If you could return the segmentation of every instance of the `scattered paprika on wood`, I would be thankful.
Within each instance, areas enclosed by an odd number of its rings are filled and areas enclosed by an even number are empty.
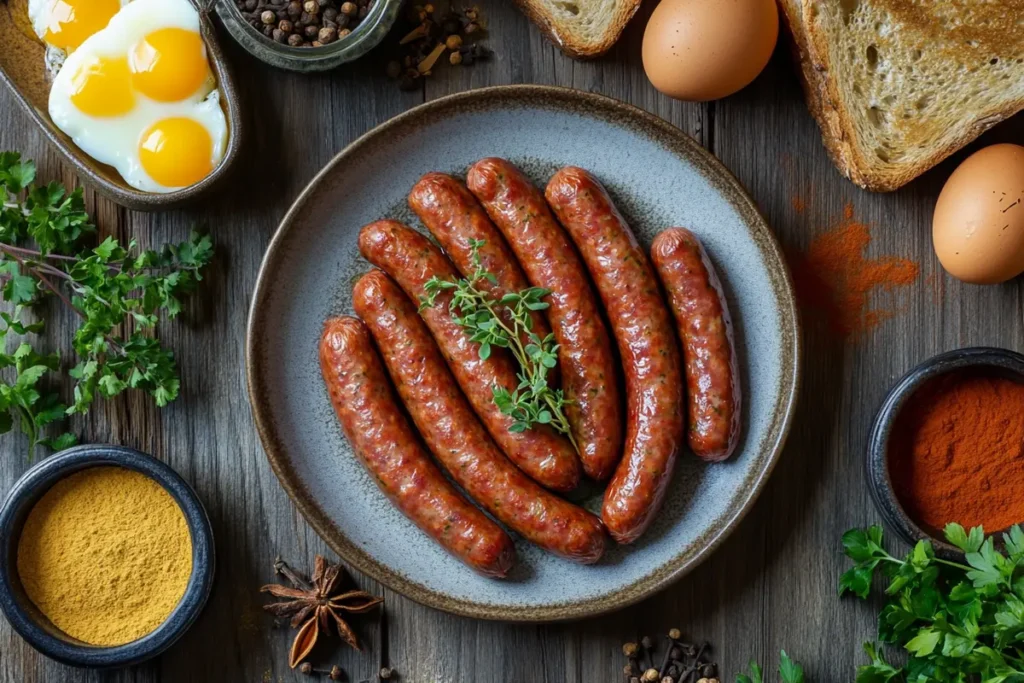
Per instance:
[[[936,378],[917,391],[897,418],[889,446],[889,469],[895,492],[907,513],[918,522],[934,530],[941,530],[947,523],[956,522],[967,528],[979,525],[994,533],[1024,520],[1024,385],[1002,376],[956,372]]]
[[[790,261],[798,297],[802,307],[823,316],[830,330],[842,338],[857,337],[895,314],[890,310],[869,308],[869,295],[877,288],[888,290],[912,284],[919,276],[919,265],[913,261],[896,257],[866,258],[865,253],[871,240],[868,225],[854,219],[853,208],[848,204],[844,210],[844,216],[840,223],[829,231],[814,238],[805,252],[791,255]]]

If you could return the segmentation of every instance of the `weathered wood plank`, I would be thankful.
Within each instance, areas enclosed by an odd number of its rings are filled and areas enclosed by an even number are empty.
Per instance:
[[[547,83],[594,90],[635,104],[675,123],[717,154],[750,190],[787,249],[799,249],[840,220],[846,204],[873,229],[869,255],[904,255],[921,263],[921,280],[907,291],[874,293],[872,304],[898,310],[897,316],[858,340],[836,342],[807,315],[801,405],[787,450],[762,498],[734,535],[702,567],[665,592],[629,610],[580,623],[518,626],[461,619],[430,610],[387,591],[386,639],[372,619],[359,622],[368,651],[362,654],[324,646],[318,664],[341,664],[354,682],[371,676],[383,660],[397,668],[408,683],[479,681],[600,683],[620,680],[621,641],[679,626],[691,638],[711,640],[728,679],[753,656],[774,665],[780,646],[805,662],[812,680],[848,680],[859,657],[858,641],[872,637],[873,617],[869,607],[837,602],[833,584],[844,563],[838,552],[838,537],[847,527],[877,520],[863,484],[862,458],[871,416],[891,382],[917,362],[938,351],[977,343],[1024,348],[1019,283],[981,289],[945,278],[931,252],[929,229],[933,200],[955,162],[948,162],[897,193],[876,196],[859,190],[838,175],[826,156],[783,50],[753,87],[714,105],[682,104],[659,95],[646,81],[638,57],[643,25],[654,5],[647,4],[612,54],[594,62],[575,62],[562,56],[508,2],[481,2],[495,59],[469,68],[439,69],[420,92],[404,93],[381,76],[387,57],[380,50],[358,64],[326,75],[298,76],[264,68],[232,45],[227,49],[247,105],[250,135],[238,171],[226,188],[203,207],[157,215],[129,212],[86,193],[102,233],[137,238],[143,247],[184,238],[193,224],[210,229],[218,248],[217,263],[201,297],[178,323],[163,330],[182,367],[182,398],[161,412],[137,396],[104,403],[72,425],[86,440],[119,442],[145,450],[168,462],[193,483],[206,503],[218,541],[218,577],[212,600],[197,626],[165,656],[152,664],[122,672],[85,672],[62,667],[39,656],[0,621],[0,682],[308,681],[286,667],[290,630],[274,627],[259,607],[258,586],[273,579],[270,565],[277,553],[302,565],[326,547],[302,521],[271,472],[250,420],[243,372],[245,323],[250,295],[265,245],[291,200],[333,154],[364,131],[418,103],[460,90],[502,83]],[[74,180],[6,92],[0,92],[0,149],[18,149],[39,162],[42,178]],[[0,491],[5,491],[27,467],[19,437],[0,436]],[[73,317],[52,307],[46,344],[69,349]],[[1024,123],[1018,119],[986,136],[987,141],[1021,139]],[[362,587],[378,593],[382,587],[357,576]]]

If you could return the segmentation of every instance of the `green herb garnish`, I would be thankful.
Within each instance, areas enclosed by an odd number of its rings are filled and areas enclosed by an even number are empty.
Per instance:
[[[557,366],[557,346],[551,333],[542,339],[533,331],[531,313],[547,309],[550,305],[542,299],[551,292],[541,287],[531,287],[517,293],[508,293],[497,300],[478,286],[483,282],[497,285],[495,276],[483,269],[478,251],[485,241],[470,240],[471,255],[474,271],[470,276],[453,282],[433,277],[425,283],[426,296],[421,298],[421,308],[433,306],[438,295],[444,291],[451,291],[452,297],[449,307],[452,318],[468,332],[471,340],[479,344],[479,358],[487,360],[495,347],[509,349],[519,364],[519,385],[511,392],[505,387],[493,386],[493,402],[503,414],[511,416],[514,420],[509,429],[513,432],[522,432],[538,424],[547,424],[568,437],[578,450],[563,409],[569,402],[560,389],[550,389],[547,378],[548,372]]]
[[[14,379],[9,383],[0,377],[0,434],[11,430],[16,421],[29,439],[30,458],[39,443],[58,451],[76,442],[71,433],[50,439],[41,435],[42,428],[67,414],[86,413],[97,394],[110,398],[130,387],[147,391],[161,407],[178,396],[179,384],[174,356],[147,332],[156,326],[161,313],[173,319],[181,310],[180,297],[194,289],[213,253],[209,237],[193,233],[187,241],[155,251],[138,251],[134,239],[125,248],[111,236],[90,250],[82,241],[96,231],[85,211],[81,187],[70,193],[56,182],[43,186],[34,185],[35,165],[14,151],[0,153],[0,290],[3,300],[13,305],[13,313],[0,312],[0,369],[14,368]],[[79,362],[67,373],[76,380],[72,405],[62,404],[56,391],[45,391],[39,386],[44,374],[60,371],[59,354],[41,354],[24,342],[11,354],[5,353],[7,334],[40,334],[44,321],[25,322],[23,315],[46,295],[53,294],[81,318],[72,343]]]
[[[780,662],[778,670],[779,680],[783,683],[805,683],[805,679],[803,669],[801,665],[790,658],[783,649],[780,654]],[[736,683],[763,683],[763,671],[756,661],[751,661],[749,665],[749,674],[738,674],[736,677]]]
[[[910,656],[902,668],[888,663],[873,642],[864,645],[871,662],[858,668],[856,683],[947,681],[951,682],[1024,683],[1024,553],[1024,533],[1018,525],[1002,535],[1004,551],[997,550],[993,536],[986,537],[981,526],[967,531],[958,524],[948,524],[944,531],[946,540],[964,552],[966,564],[936,557],[932,544],[922,539],[902,561],[883,549],[881,527],[849,530],[843,537],[844,553],[856,563],[839,580],[839,594],[852,593],[864,599],[869,595],[876,570],[881,570],[889,582],[885,592],[889,600],[879,616],[878,637],[882,642],[902,646]]]

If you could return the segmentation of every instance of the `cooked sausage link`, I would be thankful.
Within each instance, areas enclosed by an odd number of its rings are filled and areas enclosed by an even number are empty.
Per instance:
[[[613,537],[622,544],[635,541],[654,519],[665,495],[684,436],[683,382],[677,345],[669,311],[659,292],[657,280],[641,247],[601,184],[585,170],[568,166],[555,174],[546,189],[545,197],[579,249],[605,305],[623,364],[627,399],[626,437],[624,455],[605,493],[601,517]]]
[[[595,563],[602,555],[606,540],[602,524],[597,517],[543,489],[527,477],[500,452],[465,399],[428,330],[413,305],[396,283],[380,271],[372,271],[358,280],[353,293],[353,303],[357,313],[365,322],[381,350],[385,363],[403,401],[429,448],[454,479],[469,495],[501,521],[530,541],[553,553],[583,563]]]
[[[498,300],[506,293],[520,292],[529,286],[527,279],[509,248],[480,205],[462,182],[446,174],[432,172],[423,176],[412,189],[408,197],[409,205],[438,242],[464,277],[469,277],[477,269],[472,257],[474,241],[478,243],[477,252],[481,267],[495,278],[494,282],[483,281],[478,285]],[[548,323],[542,312],[536,311],[531,315],[532,329],[542,340],[551,332]],[[505,317],[505,322],[511,326],[511,315]],[[530,340],[524,335],[524,345]]]
[[[737,360],[732,334],[732,324],[718,277],[700,241],[689,230],[674,227],[659,234],[652,244],[652,260],[667,294],[675,318],[682,347],[688,399],[688,440],[691,450],[702,459],[713,462],[727,459],[735,449],[740,431],[740,391]]]
[[[553,216],[541,192],[510,162],[495,157],[476,162],[467,173],[467,185],[483,206],[514,252],[532,285],[550,290],[548,316],[558,346],[563,390],[570,402],[565,411],[578,445],[584,472],[593,479],[603,481],[610,477],[621,457],[623,422],[615,361],[608,332],[586,271],[568,237]]]
[[[493,401],[493,388],[502,387],[512,392],[518,384],[515,362],[511,356],[496,348],[486,360],[479,357],[479,347],[453,319],[449,309],[452,297],[449,290],[442,290],[432,306],[422,308],[420,314],[436,340],[451,370],[470,403],[498,445],[519,468],[543,486],[558,491],[570,491],[579,484],[580,462],[570,442],[547,425],[538,425],[521,432],[510,432],[514,420],[500,411]],[[365,258],[392,277],[413,301],[421,301],[427,295],[425,284],[432,276],[451,281],[459,278],[454,269],[437,247],[421,234],[398,222],[385,220],[373,223],[363,228],[359,238],[359,248]]]
[[[356,454],[385,494],[402,513],[447,550],[467,565],[487,576],[505,577],[515,558],[514,545],[506,532],[463,497],[434,464],[423,448],[397,402],[366,327],[354,317],[341,317],[326,321],[320,343],[319,354],[322,373],[333,407]]]

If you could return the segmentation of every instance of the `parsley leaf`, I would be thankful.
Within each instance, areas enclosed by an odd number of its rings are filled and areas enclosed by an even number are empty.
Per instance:
[[[783,649],[780,653],[780,661],[778,669],[779,681],[782,683],[805,683],[805,678],[803,669],[801,665],[790,658]],[[738,674],[736,677],[736,683],[764,683],[763,678],[763,671],[756,661],[752,660],[749,664],[749,674]]]
[[[132,388],[149,393],[159,407],[177,398],[180,388],[174,355],[162,346],[154,331],[162,317],[173,318],[181,312],[183,298],[196,289],[214,253],[210,237],[193,232],[188,240],[156,250],[140,250],[133,239],[126,246],[111,236],[90,247],[85,241],[95,230],[86,213],[80,187],[71,192],[59,184],[35,185],[35,166],[15,152],[1,152],[0,161],[0,267],[0,296],[14,311],[0,311],[0,369],[14,368],[10,382],[0,376],[0,433],[10,431],[16,423],[28,437],[30,458],[39,443],[57,451],[75,443],[71,433],[47,438],[42,429],[72,413],[86,413],[97,396],[110,398]],[[41,355],[25,342],[11,355],[6,354],[6,334],[40,334],[44,328],[44,320],[26,321],[24,313],[46,295],[54,295],[81,318],[71,344],[79,361],[67,372],[76,382],[71,405],[62,404],[48,377],[61,371],[57,354]]]
[[[930,542],[920,542],[902,559],[891,556],[882,546],[881,530],[877,527],[866,530],[851,530],[842,538],[845,551],[856,564],[839,578],[840,591],[866,597],[871,591],[871,574],[878,569],[888,576],[887,602],[879,614],[878,638],[901,647],[910,655],[902,668],[889,665],[873,642],[864,645],[871,662],[858,668],[857,683],[924,683],[931,681],[966,683],[1024,683],[1024,589],[1024,572],[1018,571],[1024,558],[1024,532],[1017,526],[1003,534],[1004,553],[997,548],[993,537],[986,538],[980,526],[967,531],[959,524],[950,524],[943,530],[948,541],[964,552],[965,563],[937,556]]]

